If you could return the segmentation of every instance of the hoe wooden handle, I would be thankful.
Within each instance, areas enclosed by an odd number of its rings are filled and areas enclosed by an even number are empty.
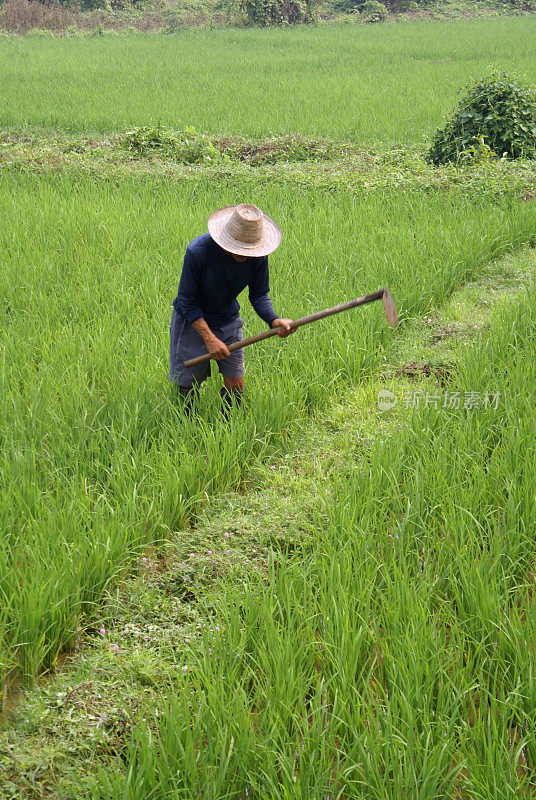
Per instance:
[[[382,288],[376,292],[303,317],[291,322],[291,330],[295,330],[302,326],[341,312],[382,299],[383,299],[387,317],[389,324],[396,325],[398,321],[394,301],[386,288]],[[282,328],[277,326],[227,346],[231,352],[274,336],[278,335]],[[211,357],[208,353],[184,362],[186,367],[191,367],[209,360]]]

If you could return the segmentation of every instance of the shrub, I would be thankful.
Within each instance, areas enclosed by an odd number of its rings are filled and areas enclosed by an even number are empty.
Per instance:
[[[95,31],[106,32],[113,28],[123,31],[128,23],[138,30],[162,30],[165,24],[165,19],[161,10],[154,5],[141,13],[138,10],[138,4],[125,0],[110,0],[109,7],[117,10],[122,3],[126,8],[120,13],[107,10],[107,3],[96,0],[69,0],[69,3],[38,2],[34,0],[6,0],[0,7],[0,29],[11,33],[24,34],[32,30],[46,30],[74,35],[74,27],[81,32]],[[86,10],[91,7],[95,10]]]
[[[520,12],[525,11],[529,11],[534,10],[535,6],[534,0],[496,0],[498,6],[508,12],[515,11]]]
[[[229,23],[239,15],[241,10],[241,4],[239,0],[217,0],[214,6],[215,11],[223,13],[226,23]]]
[[[246,14],[249,23],[262,26],[273,24],[292,24],[312,22],[315,18],[315,0],[242,0],[241,5],[242,9]]]
[[[98,10],[108,10],[111,6],[109,0],[80,0],[80,6],[83,10],[87,11]]]
[[[424,7],[428,7],[438,1],[436,0],[385,0],[385,3],[380,3],[375,0],[332,0],[332,6],[335,11],[348,13],[355,12],[365,13],[365,6],[371,6],[372,13],[372,3],[376,10],[377,18],[366,21],[379,21],[379,15],[383,19],[389,12],[398,13],[402,13]],[[383,6],[383,10],[378,9],[378,5]]]
[[[108,0],[79,0],[66,0],[63,4],[59,2],[41,2],[34,0],[6,0],[3,4],[0,0],[0,29],[11,33],[24,34],[34,29],[47,30],[74,35],[74,28],[84,33],[95,31],[102,33],[108,33],[113,29],[124,33],[129,25],[131,31],[164,30],[166,23],[164,10],[157,0],[151,0],[151,4],[142,9],[141,0]],[[191,18],[191,24],[201,24],[200,18]]]
[[[134,154],[141,156],[153,154],[161,154],[187,164],[209,163],[220,161],[224,156],[208,136],[196,132],[194,128],[190,127],[182,131],[173,131],[162,126],[158,125],[137,128],[125,134],[121,143],[128,150]]]
[[[381,22],[387,17],[388,11],[385,5],[377,0],[365,0],[361,9],[361,12],[365,21],[370,23]]]
[[[440,0],[385,0],[385,4],[389,12],[396,13],[405,13],[409,11],[416,11],[422,9],[427,9],[437,4]]]
[[[332,6],[333,10],[340,13],[350,13],[362,11],[361,10],[365,0],[332,0]]]
[[[412,0],[387,0],[387,4],[390,10],[394,13],[403,13],[413,9],[417,7],[417,4]],[[422,3],[418,3],[419,7]]]
[[[469,87],[467,95],[461,100],[450,119],[435,134],[428,154],[429,160],[436,164],[440,164],[459,160],[461,154],[473,147],[480,141],[485,144],[500,157],[506,154],[508,158],[531,157],[536,151],[536,94],[535,87],[518,78],[511,77],[504,73],[493,73]]]
[[[12,33],[23,34],[31,30],[44,29],[58,31],[71,25],[76,19],[76,15],[63,6],[50,4],[46,5],[28,0],[9,0],[0,6],[0,27]]]
[[[483,137],[479,137],[477,141],[465,151],[460,154],[460,162],[479,164],[491,163],[497,160],[497,154],[485,142]]]

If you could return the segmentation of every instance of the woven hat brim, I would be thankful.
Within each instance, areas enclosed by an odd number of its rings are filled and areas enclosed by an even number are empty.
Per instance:
[[[237,206],[227,206],[212,213],[208,220],[208,230],[213,240],[225,250],[236,255],[258,257],[268,255],[276,250],[282,239],[282,233],[276,222],[269,216],[263,212],[263,233],[261,239],[253,244],[249,245],[232,237],[226,229],[226,225]]]

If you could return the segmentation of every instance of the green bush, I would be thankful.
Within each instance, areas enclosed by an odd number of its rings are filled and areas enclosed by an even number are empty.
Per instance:
[[[490,148],[499,157],[505,155],[509,158],[530,157],[536,153],[536,87],[528,84],[522,79],[497,72],[481,80],[469,87],[467,95],[461,100],[450,119],[435,134],[428,154],[429,160],[436,164],[458,161],[461,155],[482,142]]]
[[[530,11],[535,9],[535,4],[534,0],[496,0],[496,5],[508,12],[515,11],[521,12],[524,11]]]
[[[214,10],[219,13],[223,13],[227,24],[231,22],[231,21],[239,16],[241,9],[241,4],[240,0],[217,0],[214,6]]]
[[[109,0],[80,0],[80,5],[81,9],[86,11],[101,10],[109,10],[111,6]]]
[[[343,13],[347,13],[360,12],[362,9],[365,0],[332,0],[332,7],[335,12]]]
[[[264,26],[272,24],[292,24],[312,22],[315,18],[316,0],[242,0],[241,7],[245,13],[250,24]]]
[[[387,0],[387,5],[390,11],[397,13],[403,13],[421,6],[425,4],[421,2],[415,2],[415,0]]]
[[[370,15],[371,19],[366,20],[372,22],[379,21],[384,18],[389,12],[398,13],[404,13],[408,11],[423,8],[427,8],[435,4],[438,0],[385,0],[385,3],[381,3],[376,0],[332,0],[332,7],[334,11],[350,13],[357,12]],[[370,5],[370,12],[365,11]],[[377,7],[382,5],[383,9]]]
[[[186,164],[208,163],[220,161],[225,157],[208,136],[196,132],[194,128],[190,127],[182,131],[173,131],[162,126],[158,125],[140,127],[126,133],[120,143],[132,153],[139,156],[146,156],[152,154],[158,154],[169,157]]]
[[[383,21],[388,15],[388,11],[385,5],[377,0],[365,0],[361,8],[361,12],[365,21],[372,23]]]

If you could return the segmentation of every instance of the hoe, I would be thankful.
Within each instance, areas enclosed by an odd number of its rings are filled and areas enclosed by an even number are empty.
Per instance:
[[[375,292],[364,296],[309,315],[292,321],[290,330],[295,330],[305,325],[335,314],[382,299],[388,323],[393,326],[398,324],[397,310],[393,299],[387,288],[382,288]],[[281,328],[273,328],[234,343],[228,346],[229,351],[233,351],[277,335]],[[185,362],[185,367],[191,367],[211,359],[208,353]]]

